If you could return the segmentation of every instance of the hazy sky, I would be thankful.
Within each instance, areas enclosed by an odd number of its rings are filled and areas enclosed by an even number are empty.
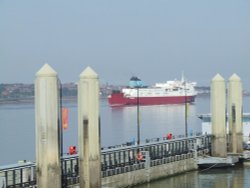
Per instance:
[[[35,78],[35,74],[46,61],[57,71],[62,82],[78,82],[79,75],[87,66],[91,66],[98,74],[102,83],[126,84],[132,75],[136,75],[149,84],[180,77],[183,70],[187,78],[193,81],[197,81],[199,85],[209,85],[211,78],[218,72],[226,79],[235,72],[242,78],[245,87],[250,88],[250,0],[96,0],[0,0],[0,83],[12,83],[16,82],[33,83]]]

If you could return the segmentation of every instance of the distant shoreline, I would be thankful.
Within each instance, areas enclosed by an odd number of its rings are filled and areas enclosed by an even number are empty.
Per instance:
[[[0,99],[0,105],[3,104],[23,104],[34,103],[34,97],[30,98],[26,98],[14,99]],[[77,97],[63,97],[62,99],[63,103],[65,101],[77,101]]]
[[[12,104],[27,103],[34,103],[34,98],[27,98],[25,99],[0,99],[0,104]]]
[[[9,104],[25,104],[34,103],[34,97],[29,97],[31,98],[22,98],[18,99],[20,98],[14,99],[0,99],[0,105]],[[62,102],[77,102],[77,96],[72,96],[68,97],[64,97],[62,98]],[[209,97],[210,95],[210,93],[201,93],[196,96],[198,97]],[[250,97],[250,96],[247,92],[247,94],[243,94],[243,97]],[[101,96],[100,99],[107,99],[107,97]]]
[[[9,104],[27,104],[32,103],[30,104],[34,103],[34,97],[30,98],[26,98],[14,99],[0,99],[0,105]],[[74,97],[64,97],[62,98],[62,102],[77,102],[77,96],[72,96]],[[108,97],[100,97],[100,99],[105,99]]]

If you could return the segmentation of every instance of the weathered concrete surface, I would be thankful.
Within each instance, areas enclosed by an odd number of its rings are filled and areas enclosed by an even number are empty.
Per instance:
[[[89,66],[80,74],[80,80],[78,84],[78,129],[79,161],[80,188],[101,188],[101,164],[100,157],[101,159],[100,139],[99,116],[99,81],[98,76]]]
[[[155,166],[148,169],[145,169],[133,171],[126,173],[102,178],[102,185],[103,187],[116,188],[128,187],[134,185],[144,183],[158,179],[169,176],[178,174],[179,173],[188,172],[186,171],[196,170],[198,167],[195,160],[192,158],[188,159],[187,159],[169,163]]]
[[[146,183],[155,180],[162,178],[166,178],[166,177],[198,169],[197,163],[197,159],[193,158],[193,154],[189,153],[190,154],[184,154],[180,156],[177,156],[169,157],[168,160],[169,163],[159,165],[143,169],[120,174],[106,177],[102,178],[102,188],[119,188],[130,187],[134,185]],[[75,185],[69,187],[76,188],[80,188],[79,184]],[[198,155],[203,155],[202,152]],[[180,161],[173,161],[175,160],[179,159],[178,160]]]
[[[235,74],[233,74],[229,79],[228,98],[228,102],[229,122],[229,152],[236,153],[242,153],[243,151],[243,144],[242,146],[243,141],[243,137],[242,116],[242,85],[241,80],[239,76]]]
[[[36,156],[37,170],[36,174],[37,178],[37,188],[61,188],[61,171],[60,160],[59,127],[59,113],[60,106],[58,98],[59,94],[57,73],[46,63],[36,74],[35,89],[35,103],[36,125]]]
[[[211,109],[212,117],[211,115],[212,121],[212,136],[213,134],[212,143],[212,156],[217,157],[226,157],[227,155],[226,133],[226,98],[225,81],[223,77],[221,75],[217,74],[212,80],[211,85]]]

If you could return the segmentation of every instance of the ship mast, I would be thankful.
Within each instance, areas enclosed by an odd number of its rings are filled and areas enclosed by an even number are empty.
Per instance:
[[[185,82],[184,71],[182,71],[181,83],[183,84]]]
[[[141,82],[138,81],[141,81],[137,78],[136,82],[136,86],[135,86],[137,90],[137,145],[140,145],[140,97],[139,93],[140,93],[139,89],[141,86]]]
[[[137,145],[140,145],[140,117],[138,116],[140,116],[139,101],[139,86],[137,86]]]
[[[186,82],[184,82],[185,96],[185,137],[188,137],[188,131],[187,116],[187,99],[186,86]]]
[[[181,81],[183,85],[184,83],[185,100],[184,98],[185,102],[184,100],[185,104],[185,137],[188,137],[188,131],[187,116],[187,94],[186,90],[187,92],[186,87],[186,81],[184,75],[184,71],[182,71],[182,76]]]

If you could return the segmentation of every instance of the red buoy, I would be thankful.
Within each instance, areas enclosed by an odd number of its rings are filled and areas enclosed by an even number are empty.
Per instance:
[[[77,154],[76,150],[76,146],[70,146],[69,149],[69,155]]]
[[[140,161],[143,159],[143,156],[141,152],[140,151],[137,155],[137,160]]]
[[[168,133],[167,136],[168,141],[169,140],[172,139],[172,133]]]

